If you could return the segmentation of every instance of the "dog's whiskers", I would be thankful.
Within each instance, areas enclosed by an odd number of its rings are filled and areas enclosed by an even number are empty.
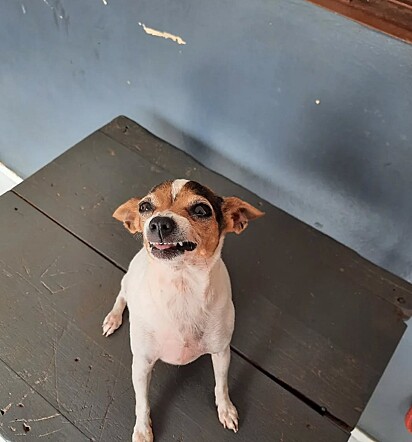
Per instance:
[[[142,239],[142,235],[141,232],[137,232],[133,234],[133,238],[136,240],[140,240],[139,241]]]

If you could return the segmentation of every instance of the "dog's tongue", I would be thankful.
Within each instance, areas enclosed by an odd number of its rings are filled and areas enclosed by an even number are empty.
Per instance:
[[[173,244],[155,244],[155,248],[159,249],[160,250],[164,250],[174,247]]]

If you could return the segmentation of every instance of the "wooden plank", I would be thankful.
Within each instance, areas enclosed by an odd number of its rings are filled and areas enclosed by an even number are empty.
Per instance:
[[[15,373],[7,367],[4,363],[0,361],[0,441],[2,436],[9,441],[38,439],[41,441],[89,441],[89,439],[83,434],[72,424],[60,414],[56,408],[55,408],[36,392],[24,381]]]
[[[101,336],[101,322],[113,302],[123,273],[12,193],[0,197],[0,244],[0,284],[2,308],[0,312],[0,358],[83,432],[90,438],[99,437],[105,411],[111,402],[119,363],[132,364],[129,353],[127,327],[122,328],[112,341]]]
[[[0,197],[0,289],[2,304],[5,308],[0,309],[0,358],[28,384],[91,440],[104,441],[129,440],[134,423],[134,400],[131,382],[131,362],[127,322],[109,339],[101,337],[101,322],[114,300],[123,272],[17,196],[10,193]],[[235,441],[271,441],[276,440],[295,441],[346,441],[347,434],[234,354],[230,372],[230,382],[233,399],[238,406],[241,418],[241,428],[237,435],[223,429],[218,421],[213,401],[213,375],[210,358],[206,357],[187,367],[176,367],[156,364],[151,389],[151,400],[154,424],[157,440]]]
[[[355,425],[405,329],[393,292],[404,299],[403,307],[411,308],[411,289],[408,284],[374,266],[351,251],[221,176],[203,167],[185,154],[153,136],[131,121],[120,117],[103,130],[111,139],[97,132],[17,187],[15,191],[124,269],[138,249],[138,244],[120,225],[112,222],[110,217],[115,207],[131,196],[144,194],[151,185],[171,177],[186,177],[207,184],[223,195],[238,195],[263,209],[267,214],[239,238],[229,236],[223,252],[232,277],[237,318],[233,345],[235,349],[264,370],[299,392],[351,427]],[[122,148],[114,138],[129,146]],[[91,191],[81,193],[83,186]],[[85,173],[78,172],[81,166]]]

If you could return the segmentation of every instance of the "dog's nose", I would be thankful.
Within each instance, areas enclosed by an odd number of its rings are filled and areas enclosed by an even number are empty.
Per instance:
[[[163,241],[164,236],[165,237],[171,233],[172,233],[176,226],[175,222],[172,218],[163,216],[156,216],[150,221],[149,228],[152,233],[158,233],[158,234]]]

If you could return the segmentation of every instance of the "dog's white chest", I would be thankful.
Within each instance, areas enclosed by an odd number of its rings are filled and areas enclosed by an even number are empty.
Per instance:
[[[124,285],[127,292],[127,301],[130,313],[131,332],[133,353],[141,352],[141,339],[146,339],[145,351],[155,360],[160,359],[165,362],[176,365],[186,365],[206,353],[217,353],[228,346],[233,331],[234,319],[234,312],[230,289],[230,283],[226,268],[221,260],[206,273],[190,268],[188,272],[169,273],[162,268],[148,267],[146,259],[146,252],[138,254],[132,262],[125,278]]]
[[[163,319],[158,325],[154,335],[159,351],[159,358],[165,362],[177,365],[183,365],[193,361],[203,354],[207,346],[203,339],[203,337],[207,314],[203,310],[203,305],[191,291],[190,286],[183,283],[180,285],[173,285],[176,289],[175,293],[169,290],[170,297],[163,292],[162,297],[166,308],[161,310]]]
[[[193,361],[203,354],[205,353],[205,347],[201,339],[195,337],[188,334],[184,336],[180,335],[172,330],[164,330],[157,335],[156,338],[159,350],[159,358],[164,362],[176,365],[184,365]]]

